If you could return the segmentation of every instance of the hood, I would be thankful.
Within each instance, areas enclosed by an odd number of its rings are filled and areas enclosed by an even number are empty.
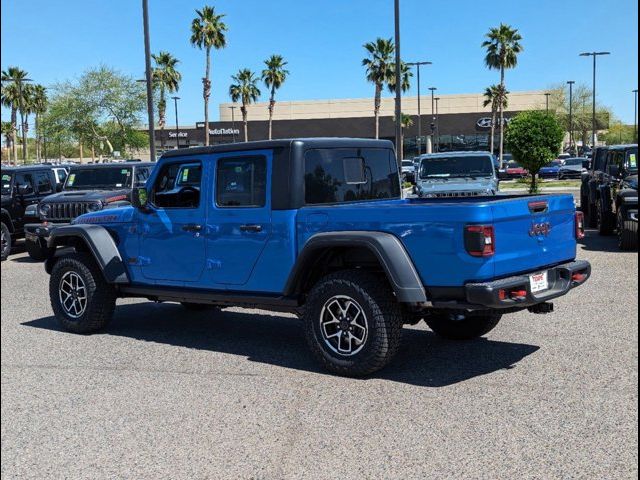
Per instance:
[[[456,179],[436,179],[420,180],[420,189],[425,193],[456,192],[478,191],[489,190],[496,190],[497,188],[496,181],[488,178],[474,179],[454,178]]]
[[[100,201],[104,203],[111,203],[116,201],[129,200],[131,189],[120,189],[118,190],[69,190],[50,195],[43,199],[43,203],[68,203]]]
[[[627,177],[624,181],[627,187],[636,190],[638,190],[638,174]]]
[[[101,225],[119,223],[128,223],[132,221],[134,215],[135,209],[134,207],[126,206],[124,207],[116,208],[98,211],[98,212],[87,213],[79,216],[70,223],[74,224],[92,224]]]
[[[565,170],[576,171],[580,172],[583,170],[583,166],[581,165],[567,165],[562,167],[561,166],[560,170]]]

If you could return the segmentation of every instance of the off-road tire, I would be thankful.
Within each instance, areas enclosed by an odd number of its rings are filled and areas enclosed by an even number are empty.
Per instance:
[[[380,370],[389,363],[400,347],[402,335],[403,312],[383,274],[375,274],[359,270],[345,270],[325,276],[311,290],[304,308],[303,322],[307,342],[314,356],[326,369],[335,374],[351,377],[361,377]],[[347,296],[358,303],[366,317],[368,332],[360,351],[350,356],[344,356],[329,348],[321,332],[321,313],[326,303],[335,296]]]
[[[104,329],[111,320],[114,312],[117,297],[115,288],[107,282],[95,261],[88,253],[73,253],[60,258],[53,267],[49,284],[50,301],[56,318],[65,330],[80,334],[88,334]],[[80,276],[86,287],[87,299],[86,307],[82,315],[77,318],[68,315],[61,303],[59,293],[62,278],[67,272],[72,272]]]
[[[53,250],[53,249],[47,247],[42,245],[41,241],[35,242],[27,239],[25,242],[26,251],[31,259],[40,262],[45,261],[49,257]]]
[[[621,251],[633,251],[638,249],[638,223],[626,219],[626,213],[623,209],[619,209],[617,218],[618,240],[618,244]]]
[[[585,216],[585,223],[586,227],[591,228],[597,228],[597,218],[596,205],[589,203],[588,197],[582,209]]]
[[[601,199],[598,199],[596,204],[597,218],[597,228],[601,236],[607,236],[613,233],[615,226],[615,218],[610,214],[605,212],[603,203]]]
[[[453,320],[450,315],[446,314],[426,317],[425,321],[431,330],[437,335],[447,339],[456,340],[471,340],[485,335],[495,328],[501,319],[502,315],[498,313],[485,313],[470,315],[462,320]]]
[[[1,260],[3,261],[7,259],[11,251],[12,247],[12,240],[10,231],[7,225],[3,221],[1,224],[2,243],[1,247]]]

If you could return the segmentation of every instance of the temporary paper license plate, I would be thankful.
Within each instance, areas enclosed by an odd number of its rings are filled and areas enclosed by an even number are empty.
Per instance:
[[[531,292],[535,294],[543,291],[548,290],[549,286],[548,277],[548,272],[546,271],[541,273],[535,274],[530,276]]]

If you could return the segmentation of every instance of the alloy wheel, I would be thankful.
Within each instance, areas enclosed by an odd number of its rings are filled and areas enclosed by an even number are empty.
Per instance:
[[[69,271],[64,274],[60,281],[59,288],[59,296],[60,304],[67,315],[72,318],[78,318],[82,316],[86,309],[87,305],[87,289],[82,277],[75,272]]]
[[[352,297],[341,295],[332,297],[325,302],[320,314],[320,330],[325,344],[335,353],[345,356],[354,356],[362,350],[368,337],[368,323],[366,315],[362,307]]]

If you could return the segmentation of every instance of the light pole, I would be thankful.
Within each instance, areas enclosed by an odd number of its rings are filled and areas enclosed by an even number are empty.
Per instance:
[[[401,94],[402,90],[401,79],[401,46],[400,23],[400,0],[394,0],[394,7],[395,33],[395,124],[395,142],[398,164],[400,167],[403,156],[402,133],[402,101]]]
[[[153,98],[153,90],[151,66],[151,53],[149,31],[148,0],[142,0],[144,40],[145,60],[145,73],[147,100],[148,120],[148,124],[151,161],[156,162],[155,132]]]
[[[235,132],[235,109],[238,108],[234,105],[229,107],[232,113],[232,135],[233,143],[237,142],[236,141]]]
[[[631,91],[634,93],[634,140],[637,144],[638,140],[638,126],[637,122],[638,104],[638,89],[635,89]]]
[[[545,92],[546,102],[546,112],[548,115],[549,111],[549,101],[551,94],[552,93],[547,92],[546,94]]]
[[[418,136],[417,145],[418,155],[421,155],[422,126],[421,117],[421,94],[420,71],[420,66],[432,65],[432,62],[428,61],[423,61],[421,62],[413,62],[406,64],[409,66],[415,66],[417,71],[418,97]]]
[[[573,86],[575,83],[575,81],[568,81],[567,83],[569,86],[569,124],[570,148],[574,150],[573,135]]]
[[[31,82],[33,79],[25,78],[17,78],[9,77],[2,80],[4,82],[15,82],[17,86],[18,90],[18,98],[20,113],[21,121],[22,143],[22,155],[23,163],[26,164],[27,150],[26,126],[24,114],[23,96],[22,91],[22,86],[23,82]]]
[[[170,97],[174,100],[175,117],[176,135],[176,149],[180,149],[179,142],[179,131],[178,110],[178,101],[181,97],[175,96]]]
[[[593,94],[592,103],[592,147],[596,146],[597,125],[596,120],[596,79],[597,57],[605,55],[610,55],[610,52],[584,52],[579,55],[586,57],[593,56],[593,79],[592,96]]]
[[[436,125],[435,108],[435,92],[437,89],[437,87],[428,87],[431,92],[431,108],[432,118],[431,127],[432,147],[432,151],[436,151],[435,148],[435,129]]]
[[[439,151],[440,138],[439,135],[440,135],[439,128],[439,105],[440,97],[436,97],[435,100],[436,125],[436,130],[435,128],[436,135],[436,139],[437,151]]]

